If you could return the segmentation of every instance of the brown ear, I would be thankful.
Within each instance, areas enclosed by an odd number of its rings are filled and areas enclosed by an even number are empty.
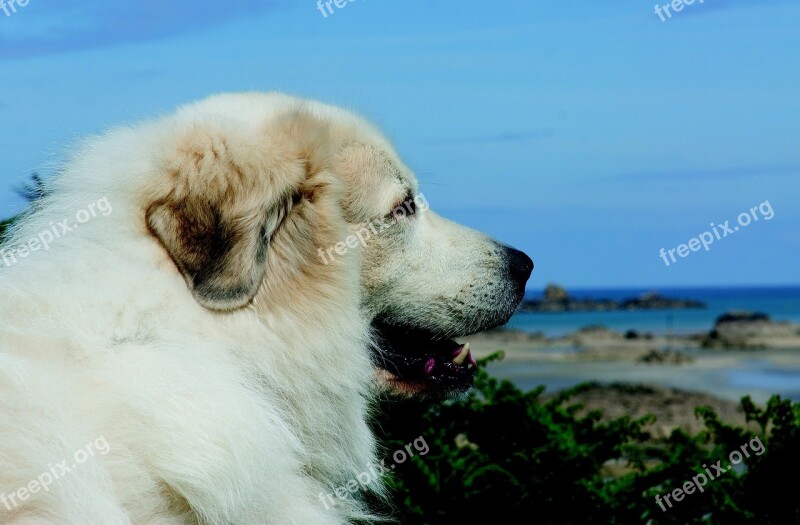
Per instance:
[[[323,169],[327,160],[328,130],[309,114],[300,110],[292,111],[259,129],[252,129],[239,122],[218,120],[194,126],[180,139],[164,162],[163,193],[155,195],[145,214],[148,227],[163,245],[182,274],[196,300],[205,307],[216,310],[230,310],[246,306],[259,290],[266,268],[269,242],[293,205],[303,182],[310,175]]]
[[[222,205],[201,197],[188,197],[178,201],[165,200],[152,204],[146,214],[148,226],[163,244],[183,275],[193,295],[201,305],[213,310],[231,310],[247,305],[257,291],[265,271],[268,245],[272,234],[283,219],[291,202],[287,199],[277,205],[253,213],[248,216],[225,210]]]

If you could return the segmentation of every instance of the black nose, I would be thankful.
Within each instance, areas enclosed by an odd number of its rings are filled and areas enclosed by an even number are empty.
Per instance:
[[[529,256],[522,252],[513,248],[507,248],[507,256],[509,272],[515,282],[524,289],[525,284],[530,276],[534,267],[534,263]]]

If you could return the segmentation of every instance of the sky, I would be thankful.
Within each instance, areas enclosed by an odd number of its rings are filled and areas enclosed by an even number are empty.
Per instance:
[[[323,15],[315,0],[238,1],[84,0],[77,2],[32,0],[0,19],[0,216],[12,216],[26,206],[13,190],[32,172],[53,173],[75,140],[124,124],[169,113],[179,105],[222,91],[279,90],[340,105],[365,115],[384,130],[419,177],[424,195],[438,213],[486,232],[528,253],[536,263],[531,290],[553,281],[569,287],[648,287],[800,284],[800,30],[800,2],[793,0],[697,0],[662,22],[652,0],[544,2],[537,0],[491,2],[356,0]],[[766,201],[775,213],[713,243],[667,265],[660,255],[730,220]]]

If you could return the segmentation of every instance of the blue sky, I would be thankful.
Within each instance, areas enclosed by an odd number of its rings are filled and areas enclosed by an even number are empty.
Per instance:
[[[314,0],[238,1],[83,0],[78,4],[34,0],[7,18],[0,10],[0,199],[1,215],[12,215],[25,205],[12,190],[31,171],[51,172],[73,140],[114,126],[169,112],[177,105],[221,91],[282,90],[350,107],[380,124],[422,181],[422,189],[437,212],[483,230],[528,252],[537,261],[531,288],[553,281],[574,287],[621,286],[800,284],[800,3],[776,0],[698,0],[663,23],[654,12],[653,0],[547,2],[510,0],[497,2],[357,0],[323,18]],[[658,256],[659,248],[670,249],[768,199],[776,214],[770,222],[760,221],[668,267]]]

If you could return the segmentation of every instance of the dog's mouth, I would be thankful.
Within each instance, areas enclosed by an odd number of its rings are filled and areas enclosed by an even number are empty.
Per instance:
[[[396,393],[408,396],[424,396],[445,397],[464,392],[472,387],[477,365],[470,351],[469,343],[460,344],[453,340],[440,337],[425,330],[375,321],[373,325],[376,343],[373,356],[378,372],[378,381]]]

